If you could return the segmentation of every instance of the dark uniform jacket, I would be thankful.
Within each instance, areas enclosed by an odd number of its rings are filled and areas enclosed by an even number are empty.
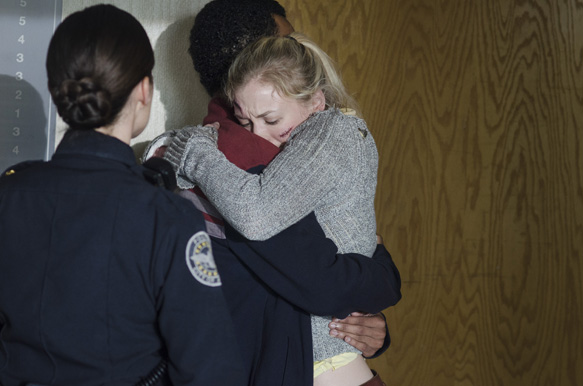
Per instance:
[[[188,202],[173,193],[147,183],[142,176],[143,168],[136,165],[131,148],[117,139],[92,131],[67,133],[51,161],[37,163],[0,178],[0,384],[7,386],[31,383],[46,385],[133,385],[150,372],[166,354],[169,359],[168,371],[174,385],[244,385],[246,379],[237,347],[231,319],[225,301],[202,217]]]

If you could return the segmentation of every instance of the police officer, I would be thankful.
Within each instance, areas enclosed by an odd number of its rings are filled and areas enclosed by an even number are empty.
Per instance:
[[[148,122],[152,97],[153,52],[144,29],[131,15],[110,5],[97,5],[71,15],[57,29],[48,48],[47,67],[50,91],[60,115],[70,127],[51,161],[18,165],[5,172],[0,179],[0,382],[4,386],[27,384],[50,385],[119,385],[152,384],[163,379],[176,385],[242,385],[246,378],[236,346],[233,328],[223,295],[210,243],[201,214],[189,203],[172,192],[150,184],[147,180],[160,181],[159,174],[136,164],[128,142],[142,131]]]

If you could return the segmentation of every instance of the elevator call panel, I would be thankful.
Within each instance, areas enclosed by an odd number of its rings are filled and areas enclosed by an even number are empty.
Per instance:
[[[61,21],[62,9],[62,0],[0,0],[0,169],[0,173],[12,165],[28,160],[49,159],[54,151],[55,139],[56,112],[48,91],[45,64],[47,49],[54,30]]]

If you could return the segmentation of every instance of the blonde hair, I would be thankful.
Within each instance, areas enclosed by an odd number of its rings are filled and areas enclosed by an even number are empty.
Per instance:
[[[249,45],[238,55],[229,70],[224,92],[228,100],[233,104],[235,92],[252,80],[257,79],[260,83],[271,84],[280,96],[294,99],[307,103],[320,88],[326,97],[326,108],[332,107],[353,109],[358,113],[358,107],[354,99],[348,94],[331,58],[309,38],[302,34],[295,32],[286,37],[264,37]]]

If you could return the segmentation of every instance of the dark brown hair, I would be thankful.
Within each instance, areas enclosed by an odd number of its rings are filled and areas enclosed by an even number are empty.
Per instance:
[[[130,14],[111,5],[104,4],[90,7],[70,15],[57,28],[51,40],[48,51],[46,64],[49,90],[59,114],[72,129],[92,129],[110,125],[114,123],[135,86],[146,76],[151,77],[154,61],[154,55],[149,39],[142,25]]]
[[[190,33],[190,40],[189,53],[193,61],[195,70],[199,73],[200,81],[210,96],[220,91],[227,77],[228,70],[237,55],[249,44],[263,36],[273,36],[277,34],[277,27],[272,15],[279,15],[285,18],[286,14],[285,10],[276,0],[213,0],[206,4],[197,15]]]

